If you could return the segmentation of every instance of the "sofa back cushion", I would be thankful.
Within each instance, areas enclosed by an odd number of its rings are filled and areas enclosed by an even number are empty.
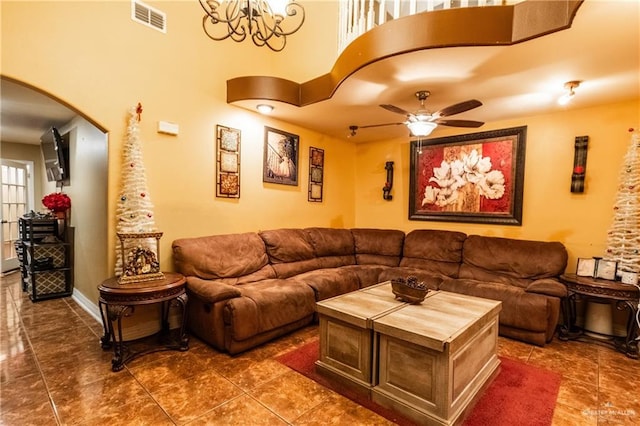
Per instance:
[[[174,262],[177,270],[185,276],[194,276],[204,279],[221,279],[232,284],[240,282],[251,282],[275,277],[275,273],[269,264],[264,242],[256,233],[243,233],[178,239],[173,242],[172,246]]]
[[[356,263],[360,265],[364,265],[368,264],[390,266],[399,266],[402,254],[405,235],[403,231],[395,230],[355,228],[357,229],[350,229],[354,239]]]
[[[435,275],[445,275],[453,278],[457,277],[460,264],[462,260],[462,252],[463,244],[466,238],[466,234],[454,231],[434,230],[414,230],[407,234],[404,241],[403,255],[400,266],[427,270]]]
[[[286,278],[312,270],[320,268],[320,264],[315,255],[314,247],[308,239],[307,234],[303,229],[276,229],[258,232],[264,242],[269,260],[278,278]]]
[[[346,229],[313,227],[315,228],[307,228],[304,230],[307,239],[311,244],[314,250],[315,255],[319,262],[320,268],[332,268],[355,264],[354,245],[354,239],[350,230]]]
[[[468,278],[477,280],[509,283],[525,288],[534,280],[558,276],[563,273],[566,267],[568,255],[564,245],[559,242],[529,241],[506,238],[471,235],[465,241],[463,251],[463,262],[460,268],[459,278]]]

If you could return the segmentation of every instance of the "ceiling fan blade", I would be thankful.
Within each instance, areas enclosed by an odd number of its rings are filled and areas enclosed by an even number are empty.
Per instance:
[[[357,127],[361,129],[366,128],[370,128],[379,127],[397,125],[401,125],[405,123],[385,123],[383,124],[377,124],[360,126]]]
[[[410,115],[410,113],[409,112],[402,109],[393,105],[387,104],[380,104],[379,106],[391,112],[392,112],[404,115]]]
[[[435,116],[444,117],[461,113],[478,107],[482,105],[482,103],[475,99],[470,100],[455,104],[445,108],[433,114]]]
[[[482,126],[485,123],[483,122],[468,120],[453,120],[439,119],[434,121],[441,125],[455,127],[465,127],[474,128]]]

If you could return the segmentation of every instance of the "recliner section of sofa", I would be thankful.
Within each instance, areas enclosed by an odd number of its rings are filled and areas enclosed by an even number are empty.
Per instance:
[[[471,236],[459,232],[438,230],[414,230],[405,235],[402,231],[384,229],[286,228],[259,232],[178,239],[172,244],[176,269],[187,277],[188,305],[188,326],[191,332],[218,349],[234,354],[243,351],[310,323],[314,320],[315,302],[397,277],[416,276],[434,290],[450,291],[503,301],[500,323],[500,334],[540,345],[550,341],[558,321],[561,297],[566,296],[566,289],[556,278],[566,268],[567,254],[563,245],[555,242],[526,241],[495,237]]]

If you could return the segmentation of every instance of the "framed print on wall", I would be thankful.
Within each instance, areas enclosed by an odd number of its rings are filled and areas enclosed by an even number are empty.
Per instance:
[[[411,142],[410,169],[409,220],[418,220],[482,223],[510,225],[522,225],[522,207],[524,180],[526,126]]]
[[[220,125],[216,125],[216,196],[224,198],[240,198],[240,156],[241,134],[240,130],[235,129]]]
[[[323,196],[324,159],[324,150],[319,148],[311,147],[309,149],[309,178],[308,197],[308,201],[313,202],[322,202]]]
[[[286,132],[265,126],[264,143],[263,170],[263,182],[297,186],[298,184],[298,166],[299,136]]]

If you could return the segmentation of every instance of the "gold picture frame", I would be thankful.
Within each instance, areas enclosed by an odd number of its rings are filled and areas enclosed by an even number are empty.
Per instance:
[[[240,198],[240,164],[241,134],[240,130],[220,125],[216,125],[216,197],[227,198]]]
[[[308,202],[323,202],[324,161],[324,150],[316,147],[309,147],[309,175],[308,198]]]

